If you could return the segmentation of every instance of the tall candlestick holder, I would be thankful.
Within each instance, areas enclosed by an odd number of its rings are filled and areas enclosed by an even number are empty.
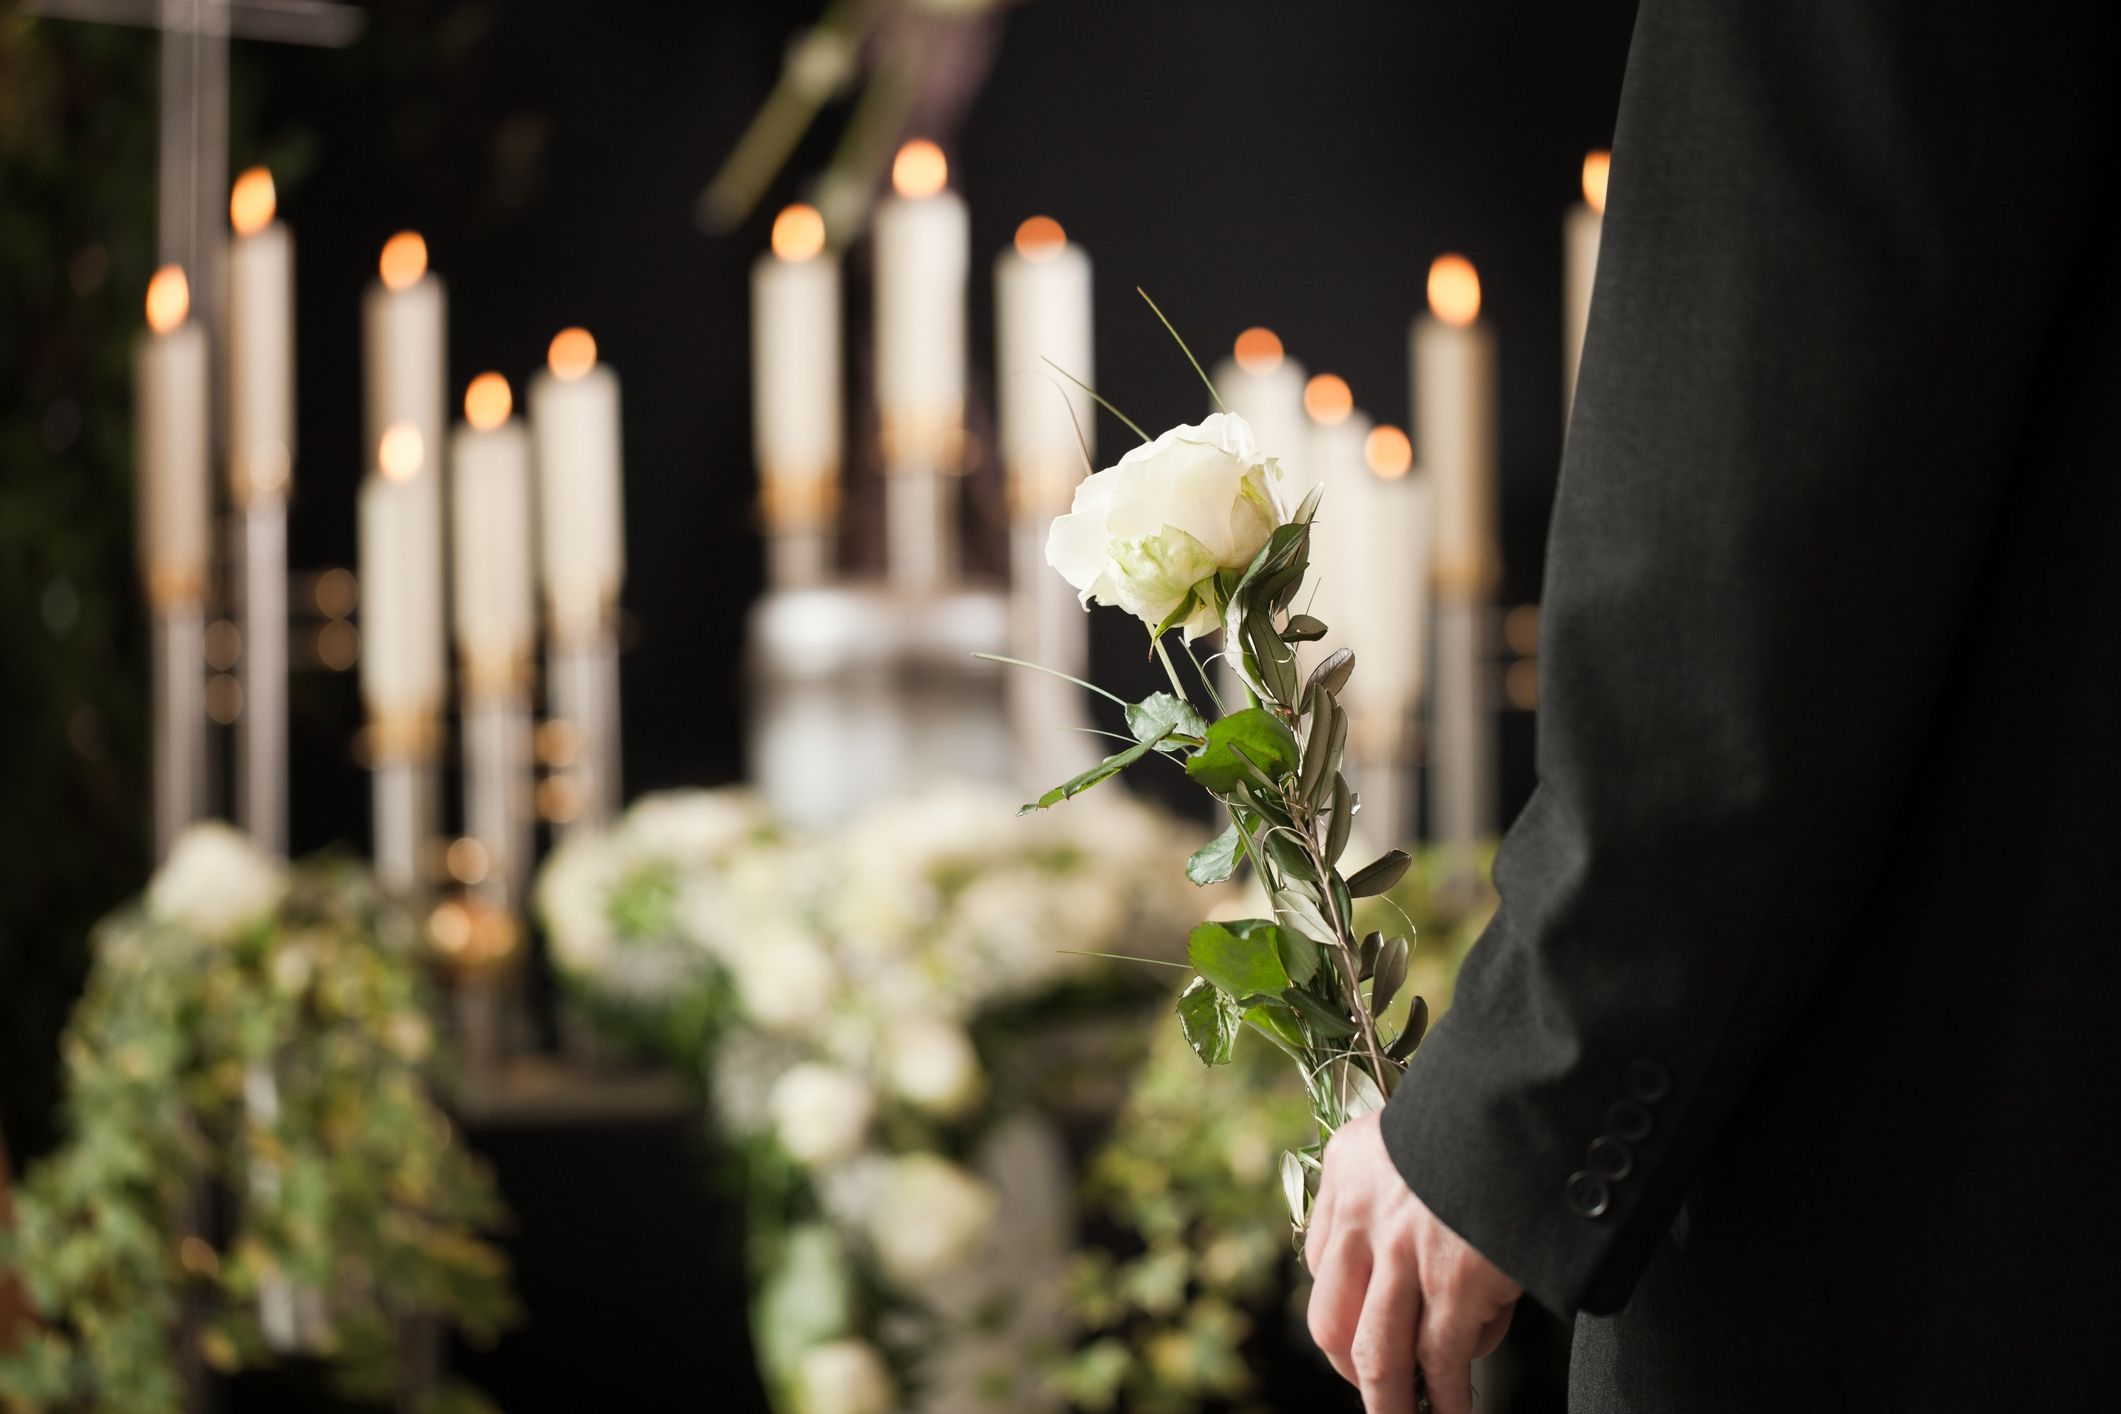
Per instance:
[[[241,649],[238,667],[243,707],[237,722],[237,822],[265,851],[284,857],[288,850],[287,737],[288,618],[285,496],[278,486],[254,489],[239,506],[240,572],[239,624]]]
[[[204,688],[205,622],[203,599],[194,589],[181,592],[154,591],[150,593],[153,786],[155,858],[166,859],[178,833],[203,814],[206,796],[208,738]]]
[[[371,714],[368,732],[371,773],[374,868],[380,886],[417,906],[423,901],[429,879],[427,864],[436,835],[439,803],[438,749],[441,735],[438,714],[430,709],[400,709]]]
[[[1437,604],[1433,769],[1430,774],[1434,820],[1440,841],[1446,848],[1446,888],[1456,895],[1479,888],[1478,849],[1495,831],[1495,690],[1489,598],[1465,584],[1441,584]]]
[[[619,725],[620,712],[616,615],[609,604],[599,604],[593,612],[564,612],[556,606],[548,669],[551,717],[569,725],[573,748],[565,760],[556,764],[554,774],[568,807],[559,823],[563,835],[582,829],[599,830],[615,819],[621,798]]]
[[[829,580],[833,571],[833,543],[839,510],[838,468],[833,466],[813,475],[800,477],[769,470],[763,475],[760,497],[760,522],[766,538],[768,583],[772,590],[796,590],[820,586]]]
[[[1010,534],[1010,636],[1012,657],[1077,677],[1087,677],[1089,615],[1084,612],[1071,586],[1049,568],[1044,553],[1053,517],[1065,511],[1072,487],[1019,476],[1013,478],[1011,498],[1016,510]],[[1095,748],[1079,687],[1044,672],[1016,671],[1005,676],[1009,724],[1020,755],[1020,787],[1036,796],[1056,781],[1068,779],[1089,768],[1103,753]],[[1042,495],[1032,488],[1053,485]]]
[[[882,428],[882,446],[886,471],[886,511],[887,580],[897,590],[929,594],[953,584],[959,576],[958,474],[962,455],[962,416],[911,419],[886,412]]]
[[[465,834],[477,844],[482,856],[471,890],[481,901],[521,918],[534,857],[533,732],[528,665],[514,658],[490,663],[468,653],[462,661]]]
[[[1378,849],[1405,847],[1420,838],[1419,793],[1415,782],[1420,760],[1421,737],[1412,707],[1403,710],[1357,709],[1352,716],[1348,746],[1350,777],[1360,795],[1361,807],[1357,825]]]

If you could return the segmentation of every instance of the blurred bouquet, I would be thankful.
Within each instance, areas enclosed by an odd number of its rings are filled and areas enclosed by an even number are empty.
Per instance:
[[[0,1233],[0,1272],[19,1272],[37,1322],[14,1353],[0,1356],[0,1405],[166,1411],[196,1399],[199,1366],[232,1373],[296,1351],[318,1360],[349,1397],[424,1408],[445,1393],[405,1382],[407,1344],[428,1317],[452,1322],[474,1337],[492,1336],[512,1314],[503,1256],[479,1235],[501,1217],[495,1187],[430,1096],[439,1061],[410,920],[387,905],[358,866],[330,859],[287,868],[226,827],[209,823],[183,834],[139,905],[110,917],[96,933],[88,985],[63,1038],[65,1140],[23,1176],[13,1229]]]
[[[755,1285],[753,1332],[769,1387],[782,1409],[850,1414],[895,1409],[1032,1409],[1049,1400],[1044,1371],[1025,1351],[1067,1345],[1059,1281],[1076,1233],[1067,1129],[1086,1105],[1116,1108],[1112,1056],[1137,1027],[1138,1003],[1161,993],[1147,969],[1114,969],[1086,954],[1136,953],[1178,933],[1199,896],[1180,881],[1188,842],[1162,814],[1118,796],[1023,832],[994,827],[1007,799],[974,787],[942,785],[815,836],[775,828],[742,792],[697,792],[646,798],[608,836],[569,844],[552,862],[538,889],[557,961],[570,987],[611,1023],[702,1068],[712,1087],[715,1122],[741,1153]]]

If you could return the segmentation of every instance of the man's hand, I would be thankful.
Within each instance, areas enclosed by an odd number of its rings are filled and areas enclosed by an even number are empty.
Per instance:
[[[1417,1365],[1435,1414],[1472,1414],[1471,1363],[1500,1345],[1522,1289],[1434,1216],[1407,1185],[1385,1149],[1377,1112],[1344,1125],[1329,1142],[1304,1251],[1315,1280],[1309,1307],[1309,1331],[1340,1374],[1361,1389],[1368,1414],[1414,1414]]]

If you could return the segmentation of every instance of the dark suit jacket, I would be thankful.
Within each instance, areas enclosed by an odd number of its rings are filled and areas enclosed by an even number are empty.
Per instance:
[[[1556,1311],[1579,1311],[1575,1402],[1594,1410],[2121,1409],[2121,1168],[2108,1155],[2121,1114],[2121,146],[2116,123],[2116,5],[2094,0],[1643,0],[1627,77],[1592,321],[1551,531],[1543,616],[1538,788],[1500,852],[1500,911],[1384,1120],[1388,1145],[1411,1185],[1438,1215]]]

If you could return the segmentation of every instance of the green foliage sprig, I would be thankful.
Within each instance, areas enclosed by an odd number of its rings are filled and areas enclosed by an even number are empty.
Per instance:
[[[181,1407],[206,1370],[230,1373],[272,1361],[259,1309],[274,1287],[311,1312],[304,1343],[349,1398],[402,1400],[401,1333],[413,1318],[442,1318],[479,1340],[494,1335],[513,1314],[502,1254],[478,1235],[501,1217],[494,1184],[429,1095],[438,1059],[410,919],[387,905],[353,862],[330,859],[291,870],[280,906],[225,934],[129,907],[97,930],[88,986],[63,1039],[65,1139],[23,1177],[14,1229],[0,1233],[0,1269],[19,1273],[38,1321],[17,1352],[0,1358],[0,1406],[160,1412]]]

